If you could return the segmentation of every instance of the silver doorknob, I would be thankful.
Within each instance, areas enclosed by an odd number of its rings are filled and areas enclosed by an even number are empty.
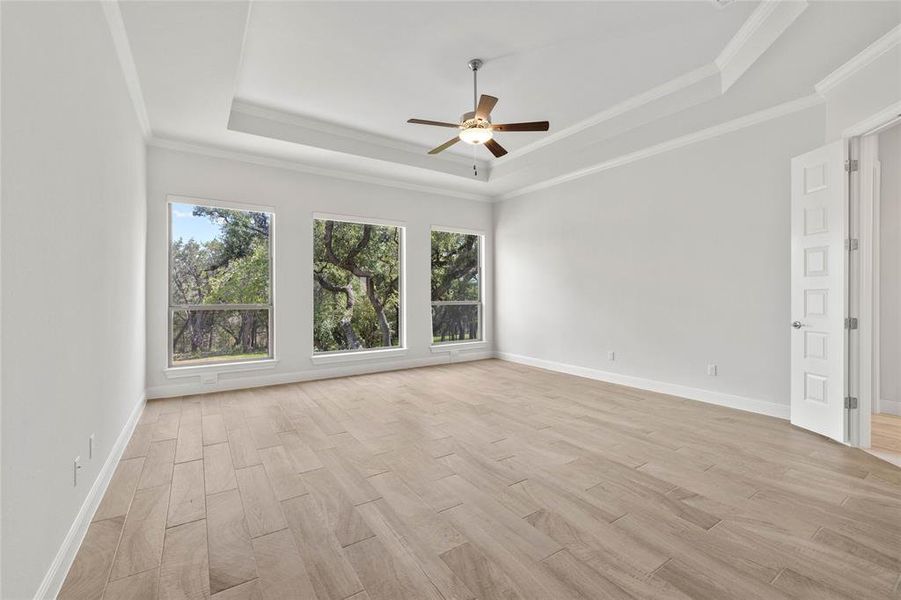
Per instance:
[[[804,326],[801,322],[796,320],[797,321],[793,321],[792,324],[791,324],[793,328],[798,329],[802,328]]]

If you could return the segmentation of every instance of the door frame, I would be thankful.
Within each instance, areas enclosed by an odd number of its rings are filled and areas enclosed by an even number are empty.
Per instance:
[[[858,316],[858,330],[848,330],[847,374],[848,396],[858,398],[857,409],[848,410],[848,445],[869,448],[871,441],[871,415],[879,410],[880,368],[879,328],[880,292],[879,288],[880,218],[880,186],[877,177],[881,174],[878,153],[878,133],[901,122],[901,102],[897,102],[842,132],[851,160],[858,161],[858,169],[848,172],[849,240],[848,251],[848,316]],[[865,177],[861,175],[870,173],[874,177]],[[852,243],[857,239],[857,251]]]

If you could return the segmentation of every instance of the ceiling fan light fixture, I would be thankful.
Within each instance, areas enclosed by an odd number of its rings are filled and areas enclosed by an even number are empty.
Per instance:
[[[513,132],[540,131],[549,131],[549,121],[519,122],[515,123],[493,124],[491,120],[491,113],[498,101],[497,97],[483,94],[479,97],[477,83],[477,72],[482,65],[482,61],[478,59],[473,59],[468,64],[473,73],[473,111],[467,112],[462,115],[458,125],[448,122],[413,118],[406,121],[409,123],[451,128],[458,127],[459,131],[457,135],[446,142],[428,151],[431,156],[442,152],[460,141],[473,145],[482,145],[493,154],[494,158],[501,158],[507,154],[507,150],[493,138],[494,131]]]
[[[461,141],[474,145],[482,144],[492,139],[493,137],[493,133],[491,129],[484,127],[472,127],[468,128],[462,129],[459,134]]]

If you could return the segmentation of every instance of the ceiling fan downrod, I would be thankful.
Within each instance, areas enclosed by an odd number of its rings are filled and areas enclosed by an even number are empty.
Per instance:
[[[468,64],[473,73],[473,101],[474,113],[478,107],[477,78],[477,72],[484,62],[480,59],[471,59]],[[475,157],[475,151],[473,151],[473,176],[477,178],[478,174],[477,163]]]
[[[480,59],[473,59],[468,62],[468,67],[472,70],[473,74],[473,110],[476,111],[478,107],[477,80],[477,72],[482,65],[483,65],[483,61]]]

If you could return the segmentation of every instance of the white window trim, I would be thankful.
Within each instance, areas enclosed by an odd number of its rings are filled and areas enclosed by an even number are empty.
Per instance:
[[[405,356],[408,352],[408,348],[403,347],[338,351],[322,353],[316,353],[311,356],[311,361],[314,365],[369,361],[374,360],[387,359]]]
[[[442,302],[438,303],[467,305],[476,304],[479,308],[479,339],[475,340],[453,341],[438,343],[433,342],[432,307],[437,302],[432,300],[430,291],[428,340],[430,349],[433,353],[448,352],[459,350],[483,348],[488,346],[486,319],[486,293],[485,276],[486,270],[485,257],[486,233],[481,230],[439,225],[431,225],[429,240],[429,254],[431,258],[431,232],[436,231],[459,234],[478,236],[479,240],[479,301]],[[429,282],[431,282],[431,260],[429,260]]]
[[[478,340],[474,341],[448,342],[438,344],[433,344],[429,347],[432,353],[450,353],[456,351],[460,351],[480,349],[484,349],[488,347],[488,342],[484,340]]]
[[[272,358],[265,359],[256,359],[241,361],[170,367],[164,368],[164,374],[168,379],[172,379],[196,376],[207,373],[215,373],[220,374],[225,373],[250,371],[272,369],[278,366],[279,360]]]
[[[429,231],[438,231],[450,233],[454,233],[468,235],[476,235],[484,238],[487,233],[483,230],[449,226],[439,225],[432,224]]]
[[[327,220],[355,224],[386,226],[391,226],[406,229],[406,222],[398,220],[386,219],[364,216],[315,212],[312,213],[313,220]]]
[[[400,302],[398,318],[398,324],[400,331],[398,346],[387,348],[371,348],[355,350],[345,350],[322,352],[316,352],[312,335],[309,340],[309,346],[311,354],[311,363],[316,364],[325,364],[362,361],[398,356],[402,356],[407,353],[406,284],[406,222],[355,216],[340,215],[328,213],[312,212],[311,229],[315,233],[315,220],[327,220],[354,224],[396,227],[400,232],[398,294]],[[312,326],[315,313],[315,286],[311,286],[311,305],[310,323]],[[312,284],[312,263],[311,261],[310,280]],[[311,241],[315,244],[315,235]]]
[[[244,371],[272,368],[278,364],[275,321],[276,291],[276,216],[274,208],[267,205],[211,199],[173,194],[167,194],[165,207],[166,213],[166,301],[166,346],[164,350],[164,373],[168,378],[189,376],[207,372],[219,372]],[[232,361],[226,360],[200,365],[175,365],[172,361],[172,315],[173,307],[171,284],[172,204],[189,204],[215,208],[221,208],[251,212],[264,212],[270,215],[269,255],[269,280],[270,302],[259,309],[269,310],[269,354],[266,358]],[[242,306],[240,305],[217,305],[213,310],[224,310],[223,306]],[[260,365],[255,368],[248,365]]]

